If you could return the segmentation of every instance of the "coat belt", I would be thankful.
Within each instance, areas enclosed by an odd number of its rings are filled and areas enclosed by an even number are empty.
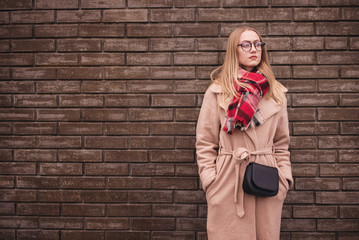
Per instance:
[[[242,177],[244,177],[245,169],[249,162],[251,162],[250,156],[263,155],[270,155],[274,152],[272,148],[267,148],[260,150],[254,151],[252,152],[245,148],[240,147],[232,151],[231,151],[221,148],[219,152],[219,155],[232,155],[232,160],[234,161],[235,167],[236,176],[235,179],[235,186],[234,201],[236,204],[237,215],[240,217],[243,217],[245,213],[244,210],[244,193],[243,188],[240,188],[239,193],[238,190],[239,186],[243,184],[243,180]],[[246,160],[247,164],[242,164]],[[239,194],[239,199],[238,197]]]

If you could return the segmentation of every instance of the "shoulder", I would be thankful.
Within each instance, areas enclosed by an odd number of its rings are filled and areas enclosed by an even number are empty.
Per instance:
[[[208,88],[206,92],[206,93],[208,92],[217,93],[217,94],[222,92],[222,88],[219,84],[215,83],[212,83]]]

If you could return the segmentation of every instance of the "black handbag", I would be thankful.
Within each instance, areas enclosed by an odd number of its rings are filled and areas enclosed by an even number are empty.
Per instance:
[[[264,165],[253,162],[251,162],[247,165],[243,181],[243,189],[246,193],[258,196],[265,197],[269,197],[274,196],[278,193],[279,185],[279,181],[278,170],[277,168]]]

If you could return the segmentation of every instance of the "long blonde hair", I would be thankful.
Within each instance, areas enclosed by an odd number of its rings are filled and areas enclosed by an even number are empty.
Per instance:
[[[221,85],[223,94],[223,100],[228,99],[233,99],[237,93],[233,83],[234,79],[238,85],[245,88],[247,87],[247,85],[238,81],[237,79],[238,71],[240,64],[238,60],[237,51],[237,45],[239,41],[241,34],[245,31],[254,31],[259,37],[260,41],[263,41],[261,36],[255,29],[246,26],[246,27],[237,28],[229,35],[227,46],[225,59],[223,65],[219,67],[212,71],[210,76],[212,81],[216,83]],[[257,70],[261,72],[265,76],[268,81],[270,86],[266,96],[268,98],[272,97],[278,104],[282,103],[284,97],[283,88],[284,88],[282,84],[276,80],[268,60],[268,56],[266,47],[264,46],[261,53],[261,62],[256,66]]]

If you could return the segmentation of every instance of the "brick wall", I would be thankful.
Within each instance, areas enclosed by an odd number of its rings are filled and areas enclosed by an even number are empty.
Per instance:
[[[295,188],[288,193],[283,212],[282,239],[355,239],[359,233],[359,160],[358,156],[359,108],[359,2],[355,0],[247,0],[78,0],[1,0],[0,5],[0,92],[0,157],[1,161],[0,170],[0,239],[84,239],[88,240],[113,239],[170,239],[205,240],[206,207],[205,194],[201,191],[195,160],[195,126],[203,94],[209,84],[209,73],[223,61],[226,39],[232,30],[244,24],[254,27],[262,33],[270,51],[270,60],[277,78],[289,89],[288,97],[291,135],[291,148]]]

